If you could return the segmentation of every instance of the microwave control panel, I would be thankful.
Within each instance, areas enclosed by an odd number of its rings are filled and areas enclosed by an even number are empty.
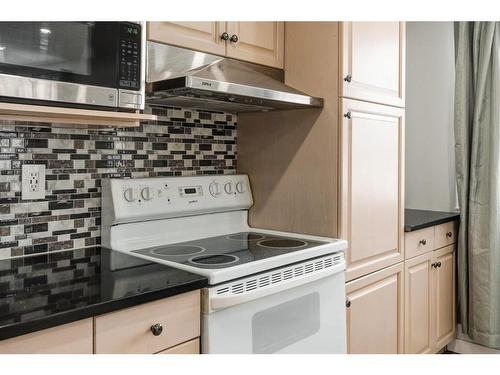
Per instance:
[[[136,90],[140,90],[141,46],[141,25],[132,23],[120,23],[120,36],[118,54],[119,52],[119,88],[123,89]]]

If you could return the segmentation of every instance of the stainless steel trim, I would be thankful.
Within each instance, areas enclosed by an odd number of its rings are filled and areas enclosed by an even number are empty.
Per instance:
[[[273,68],[247,63],[232,59],[189,50],[153,42],[148,42],[148,77],[146,102],[152,105],[163,106],[185,106],[204,109],[233,112],[241,112],[281,110],[304,108],[319,108],[323,106],[323,99],[310,96],[283,83],[283,71]]]
[[[269,89],[258,87],[219,81],[197,78],[199,77],[187,77],[186,83],[186,87],[190,87],[195,89],[209,91],[216,91],[221,93],[225,93],[229,95],[229,100],[231,100],[231,95],[246,96],[254,98],[265,99],[274,101],[278,101],[307,106],[321,107],[323,103],[321,99],[310,96]]]
[[[142,21],[138,22],[141,26],[141,67],[140,84],[140,88],[139,92],[141,96],[141,98],[138,109],[143,110],[145,107],[145,93],[146,79],[147,59],[146,60],[147,53],[146,22]]]
[[[117,107],[118,103],[118,90],[114,88],[110,88],[57,81],[3,74],[0,74],[0,96],[15,98],[29,99],[69,103],[89,105],[95,105],[111,107]]]

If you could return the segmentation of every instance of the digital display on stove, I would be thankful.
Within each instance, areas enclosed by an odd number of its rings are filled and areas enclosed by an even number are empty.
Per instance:
[[[197,193],[197,189],[195,188],[184,188],[184,194],[195,194]]]

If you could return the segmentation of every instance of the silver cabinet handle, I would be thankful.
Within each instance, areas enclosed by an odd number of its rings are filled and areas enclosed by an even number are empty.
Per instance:
[[[352,79],[352,76],[349,74],[344,77],[344,81],[350,83]]]
[[[447,232],[446,235],[448,238],[451,238],[453,234],[451,233],[453,232]]]
[[[227,32],[223,32],[221,35],[221,40],[227,41],[229,38],[229,34]]]
[[[348,111],[345,115],[344,113],[344,117],[350,119],[352,118],[352,115],[350,111]]]
[[[423,239],[418,242],[424,246],[426,245],[426,240],[424,239]]]
[[[230,39],[231,42],[236,43],[237,43],[239,39],[237,35],[233,34]]]
[[[347,308],[350,308],[351,304],[351,301],[348,299],[347,298],[345,304]]]

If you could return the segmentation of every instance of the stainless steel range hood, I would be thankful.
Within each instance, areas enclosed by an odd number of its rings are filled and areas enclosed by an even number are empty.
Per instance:
[[[284,71],[242,62],[231,59],[148,41],[147,103],[159,106],[191,107],[210,110],[234,112],[247,112],[322,107],[323,99],[309,96],[282,83]]]

